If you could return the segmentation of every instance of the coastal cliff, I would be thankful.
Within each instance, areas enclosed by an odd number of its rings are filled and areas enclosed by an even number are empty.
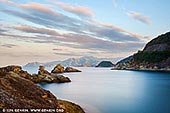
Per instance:
[[[122,69],[131,70],[139,70],[156,71],[166,71],[170,72],[170,32],[168,32],[166,33],[161,35],[147,43],[143,50],[141,51],[139,51],[133,55],[122,60],[117,63],[115,68],[112,69],[115,70],[113,69],[124,70]]]

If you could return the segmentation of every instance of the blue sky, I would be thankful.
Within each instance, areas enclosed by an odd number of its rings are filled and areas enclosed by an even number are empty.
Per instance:
[[[136,0],[91,0],[33,0],[35,1],[27,0],[0,0],[0,26],[1,24],[0,33],[0,65],[17,64],[22,65],[26,63],[35,61],[44,62],[56,60],[61,60],[72,57],[91,56],[106,58],[120,58],[128,56],[143,48],[148,41],[161,34],[169,31],[170,27],[170,0],[144,0],[140,1]]]

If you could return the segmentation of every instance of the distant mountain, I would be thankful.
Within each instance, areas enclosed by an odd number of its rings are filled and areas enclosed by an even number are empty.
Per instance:
[[[24,66],[27,67],[37,67],[41,65],[45,65],[43,63],[37,62],[31,62],[33,63],[29,63]]]
[[[139,70],[143,70],[160,71],[170,71],[170,32],[168,32],[166,33],[161,35],[147,43],[146,45],[142,51],[139,51],[133,55],[120,61],[116,64],[116,68],[119,69],[126,69]]]
[[[26,64],[24,67],[38,67],[39,65],[43,65],[47,67],[53,67],[57,65],[58,64],[60,64],[64,66],[64,67],[68,66],[81,67],[94,67],[100,62],[104,60],[106,60],[114,62],[118,60],[119,59],[121,58],[98,58],[91,56],[84,56],[86,57],[75,58],[71,58],[61,61],[55,61],[44,63],[34,62]]]
[[[96,66],[96,65],[100,60],[100,59],[95,57],[89,56],[84,56],[86,57],[74,58],[70,58],[63,61],[56,61],[43,64],[48,67],[49,66],[54,66],[60,63],[61,65],[66,66],[82,67],[92,67]]]
[[[103,61],[99,63],[96,67],[113,67],[115,65],[110,61]]]

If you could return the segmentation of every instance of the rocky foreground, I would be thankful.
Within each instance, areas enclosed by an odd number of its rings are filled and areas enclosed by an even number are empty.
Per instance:
[[[7,66],[9,67],[0,68],[0,113],[1,111],[8,112],[16,112],[20,110],[24,110],[24,112],[29,112],[27,113],[34,112],[31,110],[37,110],[37,112],[35,113],[43,113],[41,112],[48,113],[54,112],[65,113],[84,113],[83,109],[79,106],[73,103],[65,101],[59,100],[49,91],[43,89],[35,84],[30,75],[25,71],[21,70],[21,67],[17,66]],[[14,71],[9,71],[12,70]]]

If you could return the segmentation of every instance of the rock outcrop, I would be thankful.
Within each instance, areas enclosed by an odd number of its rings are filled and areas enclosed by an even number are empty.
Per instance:
[[[99,63],[96,67],[113,67],[115,65],[110,61],[103,61]]]
[[[49,73],[46,69],[45,71],[45,67],[43,66],[39,66],[39,69],[38,74],[34,74],[32,75],[34,79],[33,78],[34,82],[39,83],[60,83],[71,82],[71,80],[69,78],[62,75],[55,74],[53,73]],[[60,67],[58,68],[60,69],[64,68],[60,65],[56,67]]]
[[[40,111],[35,112],[38,113],[47,113],[43,110],[48,109],[46,110],[51,109],[53,113],[58,111],[59,110],[62,111],[58,113],[84,113],[83,109],[79,106],[73,103],[61,100],[59,100],[50,92],[41,88],[41,87],[36,85],[36,84],[29,80],[22,77],[16,73],[15,72],[21,71],[21,68],[19,66],[11,67],[11,66],[6,68],[8,70],[4,70],[6,69],[4,68],[0,68],[0,111],[6,112],[5,110],[9,109],[10,111],[7,112],[15,112],[12,110],[16,110],[23,109],[27,112],[32,113],[31,110],[32,109],[39,109]],[[14,73],[14,69],[16,69],[15,71]]]
[[[0,79],[0,104],[3,105],[3,108],[57,108],[58,104],[57,103],[57,98],[48,91],[45,90],[41,88],[29,80],[26,79],[13,72],[8,72],[10,73],[2,74],[1,72]]]
[[[63,73],[64,71],[64,67],[60,64],[58,64],[58,66],[57,64],[51,72],[52,73]]]
[[[2,73],[13,72],[19,75],[24,78],[31,80],[32,79],[30,74],[26,71],[22,70],[22,67],[21,66],[11,65],[13,66],[9,66],[0,68],[0,72]]]
[[[82,72],[80,70],[70,67],[66,67],[65,72]]]
[[[41,75],[51,75],[47,70],[46,71],[44,66],[39,66],[39,69],[38,74]]]
[[[52,80],[54,81],[52,82],[59,83],[71,82],[71,80],[69,78],[59,74],[53,74],[52,72],[52,77],[56,79]]]
[[[39,66],[39,69],[38,74],[34,74],[31,76],[35,79],[32,80],[37,83],[43,83],[41,82],[45,83],[43,82],[48,83],[53,83],[55,78],[54,79],[51,75],[51,72],[50,74],[47,70],[46,71],[44,66],[43,66]]]
[[[62,107],[60,108],[65,108],[67,112],[68,113],[85,113],[82,108],[78,105],[74,103],[63,100],[58,100],[59,107],[60,106]]]
[[[144,51],[139,51],[130,57],[129,59],[123,60],[121,62],[117,63],[115,68],[112,69],[118,69],[137,70],[157,71],[166,71],[170,72],[170,32],[167,33],[162,35],[161,35],[147,43],[143,50]]]
[[[20,66],[16,66],[12,65],[14,66],[9,66],[0,68],[0,73],[5,73],[12,72],[16,74],[21,77],[25,78],[34,82],[35,83],[60,83],[71,82],[71,80],[69,78],[62,75],[58,75],[52,76],[51,73],[50,74],[47,70],[46,71],[44,66],[40,66],[39,69],[38,74],[32,74],[32,75],[30,74],[26,71],[22,70],[22,67]]]
[[[58,73],[71,72],[82,72],[79,70],[71,67],[67,67],[65,68],[60,64],[58,64],[58,66],[57,64],[51,72],[52,73],[58,74]]]

